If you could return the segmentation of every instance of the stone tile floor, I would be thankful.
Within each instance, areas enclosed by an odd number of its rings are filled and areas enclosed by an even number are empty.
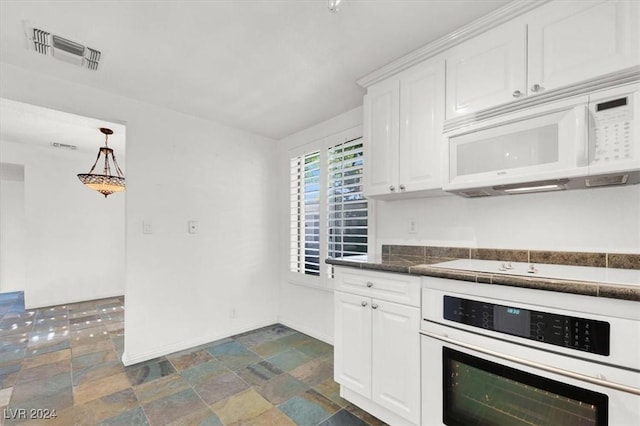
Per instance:
[[[55,425],[383,425],[380,421],[340,397],[338,386],[333,380],[333,347],[282,325],[277,324],[127,367],[120,362],[124,343],[124,299],[119,297],[25,311],[21,292],[0,295],[0,423],[4,425],[39,423],[30,416],[46,417],[55,411],[56,418],[38,420],[40,424]]]

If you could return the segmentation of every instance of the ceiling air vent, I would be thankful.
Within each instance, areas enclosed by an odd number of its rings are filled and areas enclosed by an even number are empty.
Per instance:
[[[59,148],[71,150],[76,150],[78,146],[74,145],[66,144],[63,143],[51,142],[51,145],[56,148]]]
[[[97,70],[101,56],[101,52],[97,50],[37,28],[27,28],[27,35],[29,47],[41,54],[54,57],[67,62],[93,70]]]

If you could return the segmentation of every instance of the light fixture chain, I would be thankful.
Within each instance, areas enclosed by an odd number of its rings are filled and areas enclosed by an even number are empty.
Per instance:
[[[110,175],[109,155],[109,154],[108,150],[105,150],[105,161],[103,174],[106,175]]]
[[[88,174],[92,174],[99,160],[101,154],[101,150],[99,150],[98,153],[97,157],[95,161]]]
[[[112,151],[112,158],[116,171],[116,173],[119,175],[117,176],[122,176],[124,175],[116,161],[115,155]]]

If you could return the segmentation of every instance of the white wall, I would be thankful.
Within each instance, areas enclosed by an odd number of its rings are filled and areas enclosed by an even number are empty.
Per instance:
[[[278,165],[281,191],[279,191],[281,256],[279,261],[280,281],[280,299],[279,322],[327,342],[333,342],[333,297],[332,284],[327,288],[318,288],[301,285],[289,281],[288,261],[289,249],[289,174],[289,150],[361,125],[363,112],[361,106],[345,113],[279,141],[279,160]]]
[[[23,286],[19,290],[25,290],[25,304],[27,308],[47,306],[120,295],[124,294],[124,198],[122,194],[110,196],[106,201],[102,195],[83,187],[77,178],[76,173],[87,170],[95,158],[95,153],[55,149],[48,147],[17,143],[4,140],[0,142],[0,158],[5,162],[24,165],[23,225],[24,231],[22,245],[12,233],[6,235],[14,241],[1,243],[3,250],[0,257],[25,268]],[[16,258],[21,251],[23,259]],[[18,252],[13,251],[13,242]],[[7,255],[14,259],[5,259]],[[20,209],[18,204],[14,209]],[[16,204],[21,200],[15,199]]]
[[[27,237],[26,231],[24,189],[24,165],[12,163],[0,163],[0,293],[18,291],[24,291],[26,282],[26,245]],[[0,140],[0,161],[2,157],[2,144]]]
[[[447,196],[428,199],[403,200],[377,203],[377,231],[378,244],[400,244],[520,249],[536,249],[569,251],[640,253],[640,184],[622,187],[528,194],[470,199],[453,196]],[[417,221],[418,233],[409,235],[407,222],[411,217]]]
[[[126,254],[125,283],[126,309],[124,362],[130,364],[272,323],[277,320],[278,296],[277,266],[278,250],[276,175],[277,153],[274,141],[124,97],[93,89],[2,63],[0,70],[0,96],[74,113],[127,124]],[[187,234],[187,220],[198,220],[198,234]],[[154,232],[147,236],[142,233],[142,221],[150,221]],[[230,318],[232,308],[236,313],[236,318]]]

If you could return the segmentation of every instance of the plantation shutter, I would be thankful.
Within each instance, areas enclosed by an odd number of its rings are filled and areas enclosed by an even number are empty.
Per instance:
[[[320,152],[316,151],[308,154],[292,158],[290,164],[290,271],[310,275],[320,275],[320,197],[321,183]]]
[[[363,145],[362,138],[352,140],[328,148],[328,256],[333,257],[344,257],[367,254],[368,203],[363,194]]]

